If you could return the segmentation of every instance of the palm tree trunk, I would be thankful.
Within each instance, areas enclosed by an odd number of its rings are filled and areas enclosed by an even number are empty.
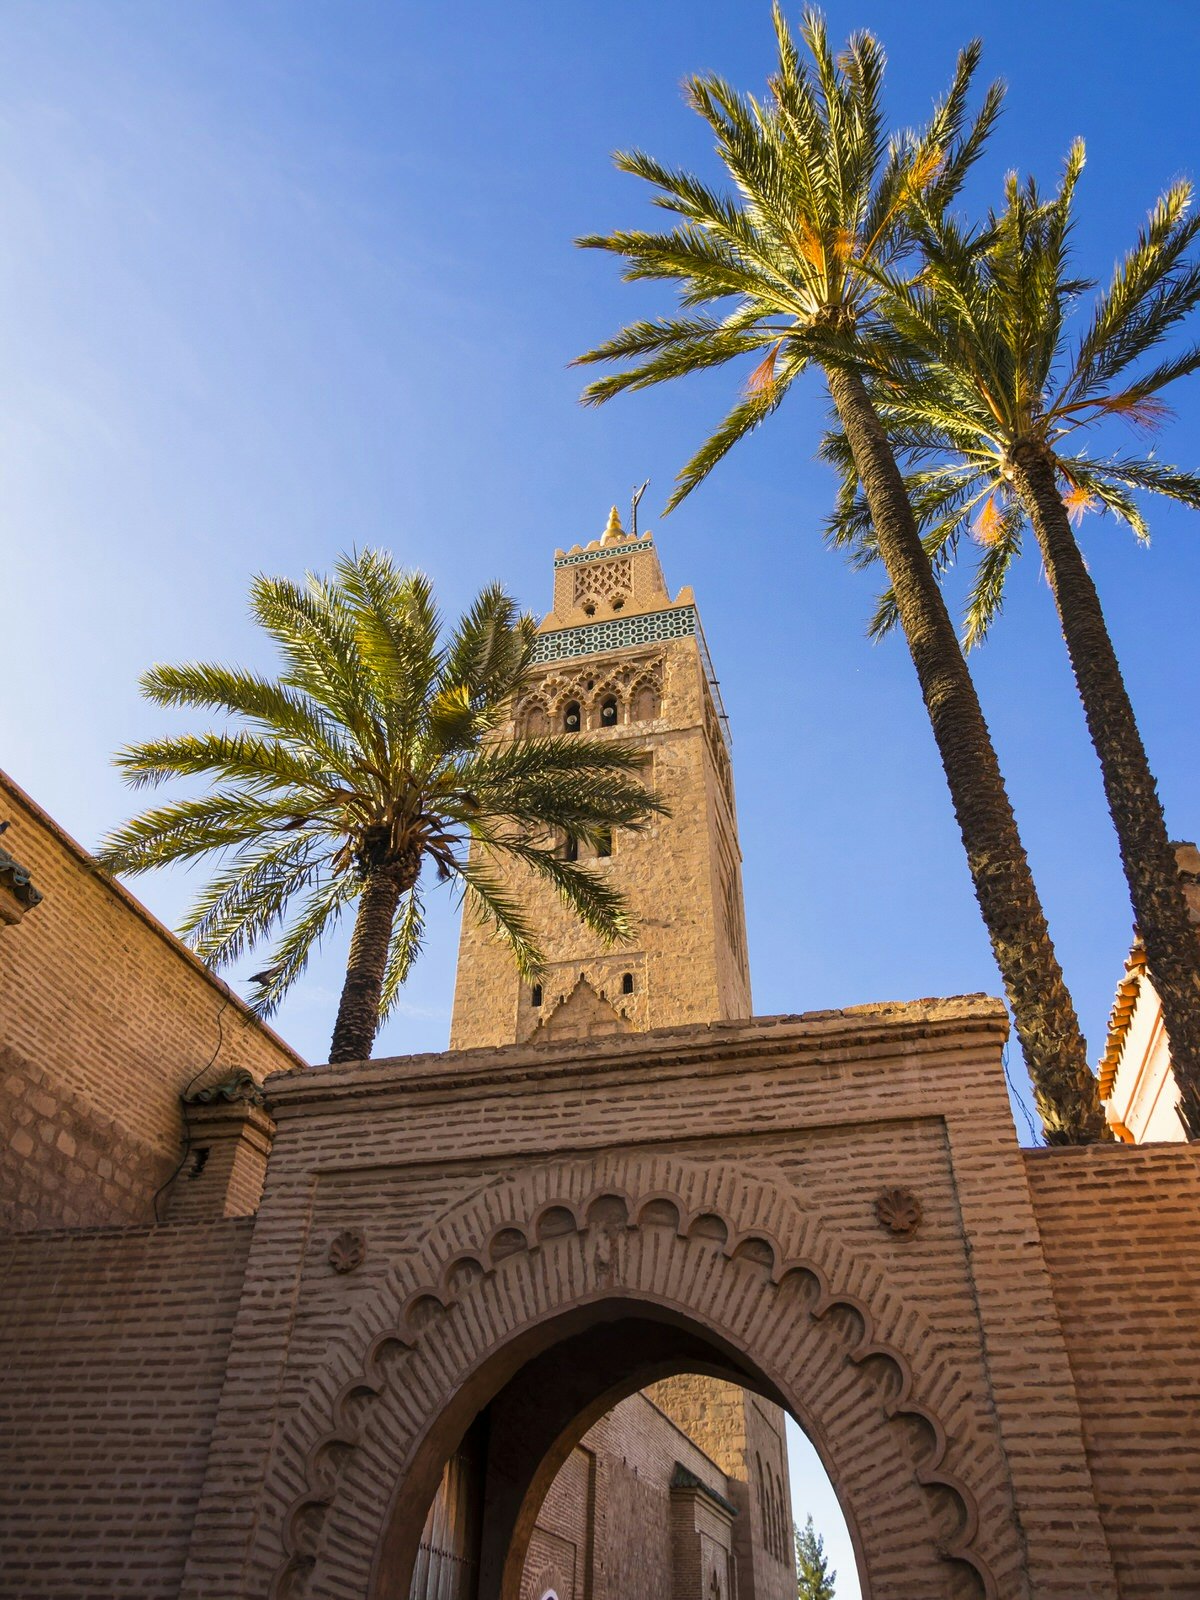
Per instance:
[[[1072,531],[1056,480],[1054,463],[1043,447],[1025,442],[1009,452],[1014,484],[1031,518],[1051,586],[1091,739],[1098,756],[1138,930],[1145,946],[1148,970],[1160,999],[1185,1123],[1192,1138],[1200,1137],[1200,936],[1190,920],[1158,793],[1096,590]]]
[[[330,1062],[369,1060],[379,1024],[382,989],[396,911],[402,894],[412,887],[416,876],[407,866],[386,865],[370,868],[360,897],[343,988],[330,1051]]]
[[[854,457],[946,775],[977,898],[1005,988],[1049,1142],[1080,1143],[1102,1138],[1105,1128],[1095,1080],[1087,1065],[1086,1045],[1057,960],[982,710],[938,584],[922,546],[891,446],[858,373],[830,367],[826,378]]]

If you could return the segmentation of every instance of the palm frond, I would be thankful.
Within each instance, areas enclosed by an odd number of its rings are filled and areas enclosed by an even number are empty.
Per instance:
[[[97,860],[106,871],[134,876],[160,866],[192,859],[210,852],[232,849],[281,831],[293,836],[302,828],[310,836],[322,827],[322,816],[297,810],[288,795],[262,795],[235,788],[150,809],[109,833],[97,849]]]
[[[1193,310],[1200,298],[1200,267],[1184,259],[1200,228],[1200,217],[1187,215],[1193,198],[1190,184],[1180,181],[1167,190],[1154,205],[1133,247],[1116,267],[1107,290],[1099,297],[1089,325],[1078,344],[1063,398],[1065,403],[1087,398],[1106,386],[1155,346]]]
[[[446,648],[438,683],[464,689],[471,704],[479,711],[496,707],[518,690],[532,656],[537,622],[529,613],[518,613],[515,603],[499,584],[484,588],[454,629]]]
[[[336,927],[343,913],[361,892],[361,881],[347,873],[328,877],[313,889],[270,952],[264,978],[258,985],[250,1001],[255,1014],[265,1018],[273,1015],[289,990],[306,969],[313,952]]]
[[[310,839],[298,837],[272,841],[240,851],[200,892],[182,919],[178,930],[187,944],[208,964],[219,967],[239,958],[282,922],[290,896],[312,884],[323,867]]]
[[[180,665],[159,664],[144,673],[139,683],[144,696],[160,706],[214,710],[252,721],[265,731],[307,747],[329,766],[348,777],[355,767],[356,753],[340,732],[336,720],[307,694],[249,672],[213,663],[187,663]]]
[[[796,372],[792,370],[777,380],[771,388],[749,393],[734,406],[720,425],[700,447],[676,477],[676,485],[665,508],[668,513],[678,507],[737,443],[760,425],[779,405]]]
[[[1128,526],[1141,543],[1148,543],[1150,535],[1148,524],[1136,500],[1126,486],[1126,481],[1119,475],[1094,470],[1080,457],[1071,457],[1068,464],[1071,481],[1086,492],[1106,510],[1111,512]]]
[[[354,615],[328,582],[310,574],[305,589],[286,579],[257,575],[251,586],[251,612],[257,622],[277,643],[288,667],[283,682],[305,692],[349,731],[371,758],[381,765],[386,753],[376,706],[369,700],[369,681],[358,648]]]
[[[304,752],[277,740],[243,732],[227,733],[189,733],[149,740],[121,749],[113,761],[132,788],[155,786],[173,777],[213,777],[220,781],[238,781],[252,787],[279,788],[289,784],[312,802],[341,800],[350,796],[337,774],[328,772],[315,753]]]
[[[375,737],[374,745],[380,764],[386,764],[389,754],[408,755],[438,668],[438,642],[440,623],[430,582],[423,573],[401,571],[384,552],[369,550],[340,558],[336,567],[337,589],[348,599],[359,678],[356,688],[367,700],[386,738]]]
[[[385,1021],[394,1008],[404,985],[423,948],[425,923],[423,902],[415,886],[402,901],[394,927],[380,1000],[380,1022]]]
[[[1099,479],[1107,478],[1131,488],[1157,493],[1195,509],[1200,509],[1200,474],[1186,472],[1153,457],[1113,457],[1099,459],[1064,457],[1062,464],[1074,477],[1077,466],[1087,474],[1089,488]]]
[[[490,926],[510,951],[520,975],[528,981],[538,978],[544,965],[544,957],[533,927],[519,896],[495,869],[480,860],[468,859],[458,863],[456,874],[463,888],[466,908],[482,926]]]
[[[496,851],[520,862],[552,885],[564,907],[578,917],[590,931],[607,944],[626,943],[632,938],[632,930],[624,899],[603,874],[579,863],[566,860],[553,851],[516,839],[495,844]]]
[[[963,646],[968,652],[982,644],[1002,609],[1005,583],[1010,566],[1020,553],[1024,513],[1020,505],[1014,501],[1000,510],[995,525],[979,559],[964,610]]]

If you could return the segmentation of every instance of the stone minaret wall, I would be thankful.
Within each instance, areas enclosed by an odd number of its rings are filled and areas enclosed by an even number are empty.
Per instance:
[[[539,1038],[562,1039],[748,1017],[751,1007],[738,840],[728,743],[692,594],[686,589],[671,601],[650,535],[634,540],[622,531],[614,513],[603,539],[556,554],[554,607],[541,626],[535,675],[504,732],[510,737],[568,731],[568,717],[589,737],[634,742],[648,753],[647,779],[672,809],[642,832],[618,831],[610,857],[585,861],[613,878],[627,898],[638,930],[631,945],[607,950],[532,879],[520,885],[535,914],[548,960],[538,987],[520,982],[507,949],[468,916],[463,921],[450,1047],[493,1046]]]

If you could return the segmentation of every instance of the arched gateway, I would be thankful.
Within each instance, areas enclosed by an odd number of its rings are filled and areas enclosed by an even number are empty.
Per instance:
[[[1084,1444],[1084,1425],[1041,1237],[1032,1157],[1016,1147],[999,1058],[1006,1024],[996,1002],[973,998],[302,1071],[272,1081],[277,1136],[253,1243],[182,1594],[318,1600],[403,1600],[427,1509],[447,1459],[480,1412],[489,1417],[489,1518],[480,1558],[478,1600],[509,1600],[537,1497],[579,1432],[620,1395],[673,1371],[706,1371],[751,1387],[793,1410],[821,1451],[855,1537],[865,1593],[873,1600],[976,1596],[1115,1600],[1117,1592]]]
[[[711,1379],[740,1385],[731,1447],[741,1504],[710,1496],[705,1514],[735,1529],[723,1572],[703,1550],[695,1476],[681,1459],[669,1512],[680,1563],[643,1592],[612,1592],[595,1562],[578,1592],[590,1600],[727,1600],[778,1600],[790,1590],[779,1406],[791,1410],[817,1445],[843,1504],[869,1600],[1117,1600],[1085,1448],[1081,1413],[1039,1230],[1028,1159],[1016,1145],[1000,1059],[1007,1026],[1002,1007],[985,998],[752,1020],[727,728],[690,593],[669,599],[651,538],[625,535],[614,512],[603,539],[556,555],[554,609],[540,632],[536,673],[508,735],[562,726],[637,744],[672,814],[644,833],[566,842],[628,895],[640,932],[631,947],[605,952],[556,907],[545,912],[546,971],[537,986],[519,983],[508,956],[478,928],[464,925],[450,1054],[309,1071],[270,1080],[276,1133],[182,1592],[187,1600],[423,1600],[440,1591],[414,1572],[428,1522],[471,1524],[454,1549],[435,1551],[463,1600],[517,1600],[561,1586],[544,1563],[525,1569],[544,1494],[586,1430],[616,1402],[653,1383],[695,1464],[709,1465],[728,1441],[713,1424]]]
[[[875,1595],[1011,1595],[1021,1559],[1017,1540],[980,1532],[979,1501],[1006,1494],[999,1450],[975,1425],[972,1386],[919,1309],[886,1284],[884,1260],[865,1260],[825,1217],[803,1206],[765,1170],[755,1181],[733,1166],[647,1156],[545,1165],[489,1187],[441,1217],[408,1267],[360,1309],[360,1339],[318,1381],[333,1402],[305,1407],[287,1442],[302,1463],[303,1486],[283,1512],[283,1558],[272,1575],[272,1593],[407,1595],[425,1513],[447,1458],[481,1409],[495,1407],[508,1492],[483,1543],[481,1590],[515,1600],[533,1513],[571,1443],[618,1397],[686,1367],[756,1386],[797,1412],[846,1491],[848,1510]]]

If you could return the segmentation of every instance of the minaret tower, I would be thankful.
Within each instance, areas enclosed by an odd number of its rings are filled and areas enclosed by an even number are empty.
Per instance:
[[[669,597],[652,537],[625,533],[614,506],[602,538],[554,554],[554,607],[539,628],[535,673],[506,730],[508,737],[581,732],[595,738],[634,742],[650,754],[645,777],[671,808],[642,832],[617,832],[608,855],[590,863],[614,878],[630,908],[636,930],[633,944],[608,950],[534,882],[529,889],[548,962],[540,984],[522,983],[504,946],[468,916],[462,926],[450,1048],[587,1037],[748,1017],[751,1006],[738,840],[727,724],[691,589]]]

